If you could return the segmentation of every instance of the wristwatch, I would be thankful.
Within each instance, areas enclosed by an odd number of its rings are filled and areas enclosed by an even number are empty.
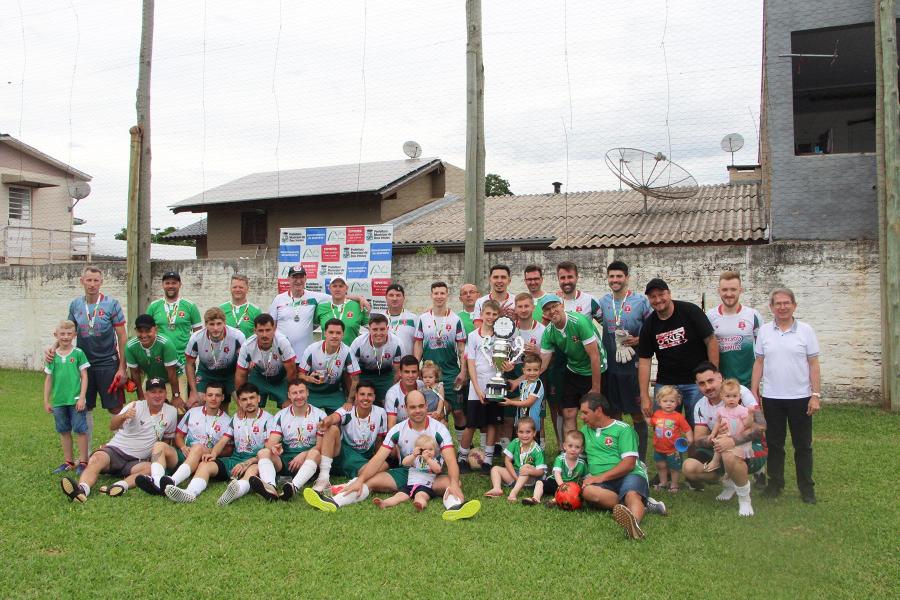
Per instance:
[[[810,395],[816,397],[820,399],[821,399],[821,393],[817,392],[814,392]]]

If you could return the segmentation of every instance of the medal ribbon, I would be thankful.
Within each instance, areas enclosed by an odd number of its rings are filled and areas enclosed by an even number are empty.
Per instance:
[[[93,311],[90,311],[90,306],[85,295],[84,302],[85,302],[86,314],[88,318],[88,325],[90,332],[93,332],[95,320],[99,307],[99,305],[102,301],[104,297],[102,293],[99,293],[97,301],[94,305]]]
[[[242,318],[248,314],[249,308],[249,302],[242,305],[236,306],[231,302],[231,312],[235,323],[235,327],[239,327]],[[243,314],[241,314],[241,309],[243,306]]]
[[[621,325],[621,315],[628,298],[631,294],[631,290],[629,290],[621,302],[617,311],[616,306],[616,300],[614,295],[612,295],[612,300],[614,315],[616,329],[619,329]]]
[[[172,305],[170,311],[170,305],[164,298],[164,309],[168,323],[170,328],[174,328],[175,321],[177,317],[178,307],[180,303],[180,298]]]

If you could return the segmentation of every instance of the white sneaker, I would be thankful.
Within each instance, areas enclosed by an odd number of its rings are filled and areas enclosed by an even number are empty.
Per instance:
[[[193,503],[196,499],[195,495],[174,485],[170,485],[165,488],[164,493],[167,498],[177,503]]]
[[[652,514],[656,514],[662,516],[668,516],[667,506],[662,502],[648,496],[646,506],[646,512]]]
[[[238,498],[239,490],[238,480],[231,480],[226,488],[225,492],[220,497],[217,502],[219,506],[226,506]]]

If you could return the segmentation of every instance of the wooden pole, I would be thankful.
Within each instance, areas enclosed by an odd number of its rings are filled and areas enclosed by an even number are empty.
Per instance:
[[[127,241],[127,320],[132,323],[135,317],[142,312],[140,302],[138,253],[139,239],[139,176],[141,156],[141,130],[139,126],[130,127],[131,145],[128,190],[128,201],[126,237]]]
[[[898,72],[897,33],[894,0],[876,0],[875,7],[876,89],[876,134],[877,194],[879,210],[879,240],[882,316],[882,395],[884,408],[900,412],[900,104],[898,100]]]
[[[137,120],[141,133],[140,161],[138,175],[138,230],[136,252],[136,270],[137,278],[138,310],[142,312],[150,302],[151,271],[150,267],[151,211],[151,177],[150,94],[151,68],[154,22],[154,0],[143,0],[141,48],[140,49],[139,77],[136,104]]]
[[[475,284],[483,290],[484,272],[484,158],[483,107],[483,73],[481,19],[481,0],[467,0],[466,5],[467,31],[467,105],[465,202],[466,228],[464,270],[464,282]]]

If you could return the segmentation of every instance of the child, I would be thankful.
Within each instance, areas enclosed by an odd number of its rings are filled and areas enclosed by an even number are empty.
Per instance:
[[[575,430],[571,430],[565,435],[563,446],[564,451],[557,456],[554,462],[552,470],[553,477],[546,480],[545,491],[551,499],[546,506],[553,507],[556,503],[552,496],[556,493],[557,489],[565,483],[572,482],[580,483],[587,474],[587,466],[582,454],[584,447],[584,436],[582,432]]]
[[[724,406],[720,407],[717,413],[717,420],[710,434],[710,441],[714,443],[717,437],[721,435],[730,437],[743,436],[753,425],[754,418],[750,410],[740,403],[740,383],[735,379],[727,379],[722,383],[720,395]],[[729,452],[743,458],[749,458],[753,456],[751,442],[745,442],[732,448]],[[721,456],[720,452],[715,452],[713,458],[704,466],[704,470],[708,472],[717,470],[721,464]]]
[[[653,414],[649,422],[654,432],[653,444],[654,448],[654,457],[659,477],[659,484],[654,487],[660,490],[668,488],[671,493],[677,493],[679,489],[678,482],[682,464],[681,454],[675,449],[675,440],[683,434],[690,443],[694,440],[689,424],[683,415],[676,411],[682,399],[677,387],[672,386],[664,386],[655,394],[655,400],[659,408]],[[668,482],[671,474],[671,483]]]
[[[79,348],[73,346],[73,341],[76,335],[76,326],[72,321],[63,320],[57,326],[53,334],[58,343],[52,360],[46,364],[44,370],[46,374],[43,395],[45,411],[54,415],[56,430],[59,433],[64,454],[64,462],[52,472],[61,473],[74,469],[79,476],[87,466],[88,454],[88,427],[86,407],[87,369],[90,365],[84,352]],[[72,431],[76,433],[79,450],[79,463],[76,469],[73,453]]]
[[[402,460],[403,465],[409,467],[407,485],[393,496],[387,499],[375,498],[373,503],[383,509],[388,508],[412,499],[416,510],[421,511],[426,507],[428,501],[435,495],[432,489],[433,482],[442,469],[436,440],[427,434],[422,434],[415,440],[413,452]]]
[[[429,416],[441,422],[446,425],[446,414],[442,376],[442,372],[439,366],[431,360],[425,360],[421,370],[421,376],[425,387],[423,391],[426,399]]]
[[[544,391],[543,382],[539,379],[541,364],[541,359],[539,355],[531,353],[526,353],[523,360],[523,380],[519,383],[518,394],[518,399],[509,399],[503,402],[503,406],[511,406],[517,409],[515,419],[516,426],[523,417],[529,417],[536,423],[536,439],[540,441],[542,404],[544,397]]]
[[[488,497],[500,497],[503,493],[501,484],[514,485],[508,497],[508,502],[516,502],[518,494],[524,486],[534,486],[534,492],[531,498],[524,499],[522,504],[529,505],[539,504],[543,493],[543,479],[546,469],[543,451],[535,441],[536,425],[534,420],[530,417],[524,417],[519,420],[517,428],[517,436],[504,451],[504,466],[496,466],[491,469],[491,476],[492,488],[484,494]]]

